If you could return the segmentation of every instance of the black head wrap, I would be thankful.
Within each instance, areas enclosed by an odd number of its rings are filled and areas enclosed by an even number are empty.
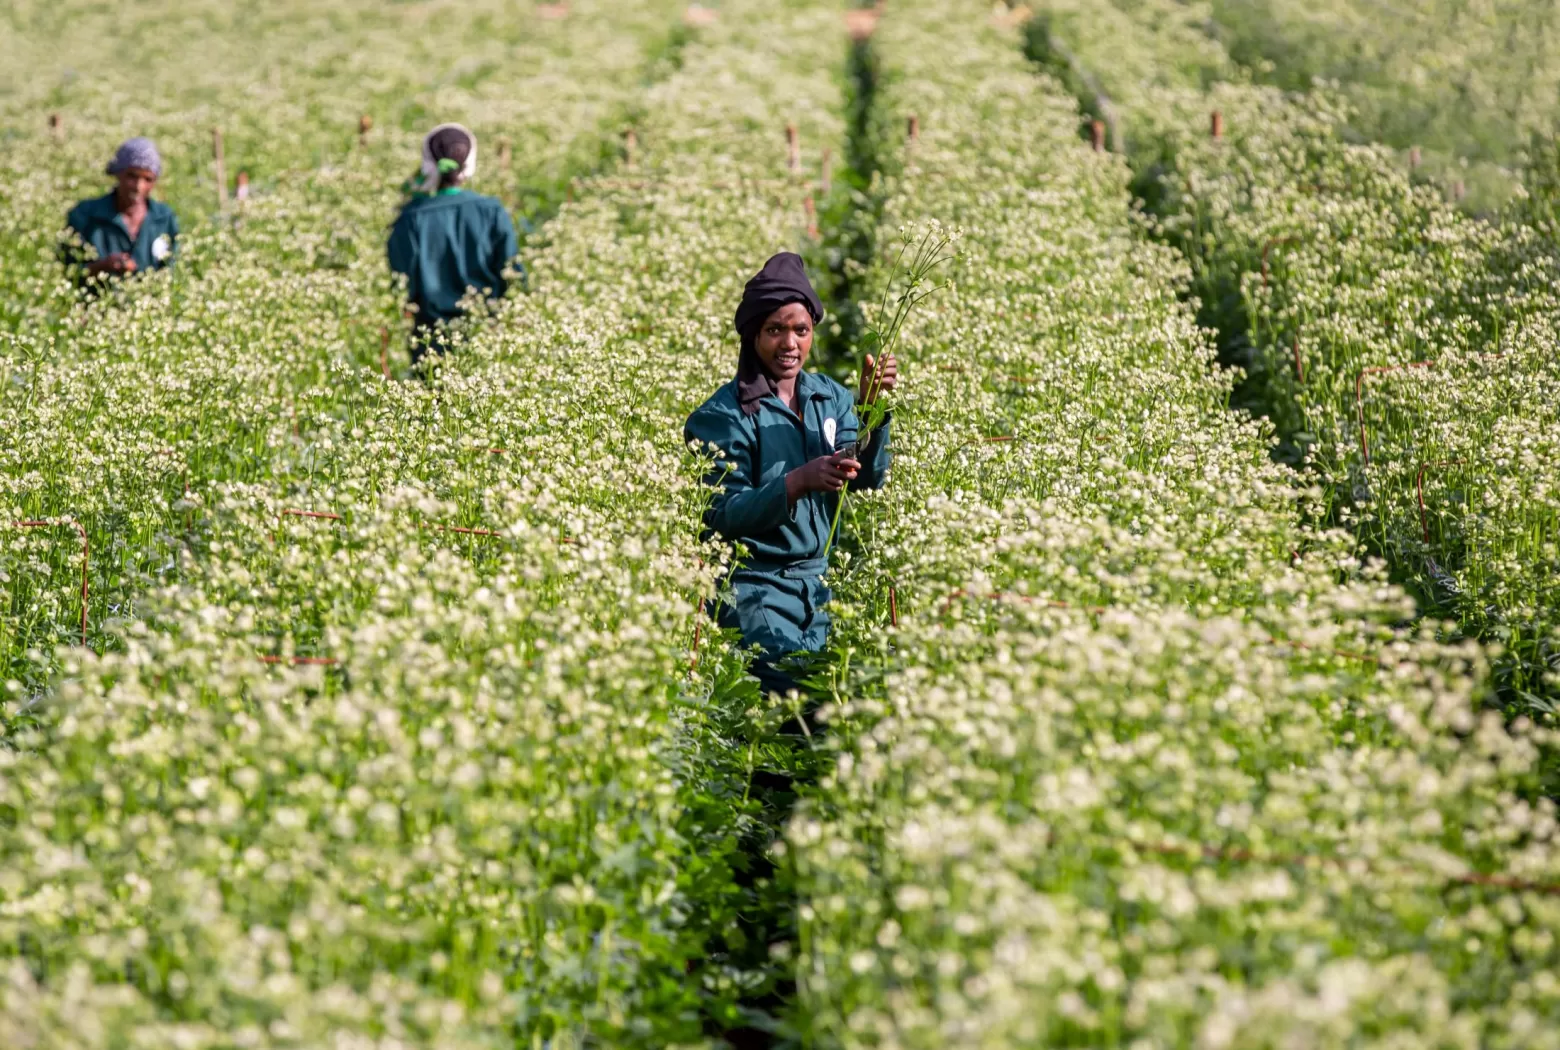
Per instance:
[[[429,151],[434,161],[447,160],[453,161],[457,166],[457,172],[466,162],[472,148],[472,139],[468,132],[458,127],[443,127],[429,136],[428,141]]]
[[[777,391],[776,383],[764,370],[754,347],[759,327],[769,315],[791,303],[801,303],[806,306],[815,325],[822,321],[824,313],[822,303],[807,277],[801,256],[786,252],[771,257],[757,274],[747,282],[741,302],[735,314],[735,327],[742,341],[737,373],[738,399],[744,415],[756,415],[761,398]]]

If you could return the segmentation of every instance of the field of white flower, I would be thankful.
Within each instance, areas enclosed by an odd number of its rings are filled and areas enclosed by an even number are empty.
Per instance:
[[[90,536],[89,652],[74,648],[81,548],[71,531],[6,534],[9,749],[4,752],[0,938],[9,961],[0,1036],[4,1046],[471,1046],[694,1041],[756,978],[731,964],[748,772],[760,756],[728,643],[698,631],[696,598],[712,593],[723,554],[697,543],[700,467],[681,445],[682,415],[729,372],[728,311],[753,260],[805,240],[807,181],[788,173],[784,126],[797,125],[808,172],[843,134],[841,14],[822,7],[731,4],[715,24],[685,28],[681,4],[622,16],[615,5],[574,4],[557,25],[534,20],[513,35],[535,39],[489,69],[533,124],[449,103],[472,126],[510,132],[518,186],[573,170],[574,196],[527,249],[533,294],[513,299],[435,388],[380,375],[381,328],[390,326],[392,362],[405,359],[380,243],[416,139],[358,151],[354,116],[328,169],[287,169],[223,218],[168,179],[189,231],[181,267],[84,309],[39,276],[35,312],[7,336],[5,520],[80,520]],[[13,251],[42,276],[71,183],[63,155],[50,183],[15,176],[7,221],[31,232]],[[482,48],[495,13],[451,8],[443,14],[466,21],[441,46]],[[631,173],[610,158],[629,119],[639,141]],[[167,136],[164,151],[204,149],[201,135]],[[71,145],[78,182],[102,159]],[[770,38],[790,39],[785,55],[762,56]],[[615,69],[595,44],[625,53]]]
[[[1560,447],[1554,348],[1560,302],[1554,291],[1560,266],[1551,231],[1514,214],[1498,222],[1470,218],[1430,187],[1416,183],[1400,156],[1385,148],[1347,142],[1347,106],[1327,91],[1295,96],[1242,82],[1239,70],[1204,36],[1200,52],[1186,44],[1198,30],[1184,21],[1132,16],[1133,4],[1122,4],[1112,21],[1132,43],[1119,50],[1098,33],[1066,33],[1080,68],[1100,67],[1139,175],[1137,187],[1163,222],[1161,233],[1192,262],[1204,319],[1219,328],[1225,360],[1248,371],[1242,399],[1273,418],[1297,455],[1306,449],[1340,503],[1339,517],[1392,562],[1395,577],[1412,586],[1422,603],[1503,649],[1500,680],[1520,709],[1552,714],[1560,673],[1560,503],[1552,464]],[[1050,29],[1081,23],[1070,5]],[[1223,136],[1208,134],[1213,111],[1219,112]]]
[[[1134,208],[1129,163],[1088,149],[1068,87],[1032,71],[1018,20],[980,0],[889,0],[869,41],[850,42],[843,5],[800,1],[494,3],[101,6],[70,0],[7,10],[0,112],[0,449],[0,1046],[39,1050],[747,1045],[870,1046],[1560,1046],[1560,854],[1541,768],[1553,731],[1493,712],[1489,653],[1427,620],[1349,529],[1330,527],[1354,429],[1321,430],[1351,373],[1342,334],[1313,345],[1328,385],[1285,392],[1330,460],[1323,485],[1271,458],[1271,426],[1228,410],[1233,383],[1187,297],[1237,274],[1268,219],[1247,202],[1168,244]],[[682,418],[734,369],[730,314],[745,278],[774,250],[802,251],[842,317],[816,364],[846,370],[850,340],[903,288],[900,246],[928,235],[958,250],[904,333],[892,484],[849,503],[835,566],[837,639],[814,673],[816,712],[759,698],[736,642],[704,615],[730,554],[699,539],[704,463],[682,446]],[[1524,587],[1523,536],[1554,544],[1545,474],[1523,488],[1486,446],[1526,441],[1556,401],[1545,289],[1492,317],[1509,355],[1492,369],[1468,352],[1369,390],[1368,528],[1397,566],[1413,508],[1401,500],[1427,399],[1484,427],[1438,427],[1422,554],[1490,586]],[[469,330],[435,382],[403,377],[406,334],[382,241],[423,129],[442,118],[466,122],[483,141],[477,184],[529,220],[526,287]],[[121,137],[156,136],[185,233],[180,265],[82,305],[54,261],[60,220]],[[1256,148],[1175,138],[1207,101],[1178,74],[1152,140],[1193,184],[1163,215],[1202,214],[1220,155],[1253,186]],[[1297,244],[1237,301],[1263,354],[1302,303],[1328,300]],[[1444,257],[1461,259],[1468,303],[1547,255],[1453,216]],[[1443,293],[1445,258],[1404,278],[1426,340],[1477,337]],[[1263,140],[1305,172],[1321,140],[1282,111]],[[1342,326],[1380,323],[1370,284],[1335,277]],[[253,192],[218,209],[211,127]],[[1363,180],[1356,224],[1391,193]],[[1486,478],[1477,515],[1450,499]],[[1497,403],[1519,406],[1520,430],[1493,418]]]
[[[823,1043],[852,1046],[1179,1045],[1542,1045],[1552,1016],[1555,910],[1543,893],[1509,893],[1484,875],[1542,882],[1560,857],[1526,822],[1553,806],[1531,802],[1543,733],[1480,711],[1481,655],[1391,625],[1405,616],[1405,597],[1354,561],[1350,537],[1307,529],[1314,498],[1270,460],[1260,428],[1224,411],[1229,382],[1210,370],[1212,350],[1180,298],[1191,276],[1168,251],[1143,238],[1128,208],[1126,166],[1078,141],[1073,111],[1022,65],[1012,30],[989,27],[967,6],[897,5],[873,41],[884,68],[883,117],[917,110],[923,132],[913,151],[887,158],[885,224],[933,214],[966,230],[954,287],[907,340],[908,381],[894,483],[856,530],[865,548],[842,573],[842,588],[860,607],[832,725],[842,753],[789,837],[803,886],[802,996]],[[867,613],[893,582],[898,627]]]
[[[1414,180],[1455,191],[1466,210],[1493,211],[1517,194],[1535,162],[1552,169],[1557,118],[1555,88],[1560,69],[1555,60],[1556,10],[1543,0],[1494,0],[1476,5],[1447,0],[1077,0],[1041,0],[1030,28],[1047,64],[1070,82],[1144,115],[1141,101],[1157,109],[1164,100],[1151,87],[1230,78],[1303,93],[1322,83],[1347,105],[1338,122],[1348,140],[1380,143],[1395,150],[1400,164],[1412,163]]]

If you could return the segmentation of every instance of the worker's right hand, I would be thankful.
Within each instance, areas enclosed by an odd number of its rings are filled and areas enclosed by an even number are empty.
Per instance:
[[[845,454],[837,454],[817,458],[789,472],[786,476],[787,495],[793,504],[801,495],[811,492],[839,492],[858,475],[861,466],[858,461]]]
[[[126,252],[117,252],[99,259],[92,263],[88,268],[88,272],[92,274],[104,273],[123,274],[136,272],[137,266],[131,254]]]

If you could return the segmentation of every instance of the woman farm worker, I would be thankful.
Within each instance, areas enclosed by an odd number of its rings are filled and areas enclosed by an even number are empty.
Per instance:
[[[115,189],[104,196],[81,201],[68,214],[67,225],[79,238],[81,245],[68,244],[64,251],[67,263],[85,276],[128,274],[166,267],[175,259],[179,229],[175,213],[165,204],[149,197],[162,172],[162,161],[154,144],[148,138],[136,137],[121,144],[105,172],[117,180]],[[95,259],[80,249],[84,245],[95,249]]]
[[[719,489],[704,521],[710,530],[747,548],[750,557],[732,574],[733,606],[721,605],[717,622],[740,630],[743,641],[762,650],[752,670],[766,689],[782,692],[796,683],[776,666],[776,661],[793,652],[816,652],[824,646],[830,621],[824,607],[831,595],[821,579],[827,568],[826,545],[841,489],[880,488],[889,465],[887,420],[870,434],[870,447],[854,455],[845,452],[858,437],[857,398],[834,380],[803,370],[824,308],[806,276],[800,256],[787,252],[772,257],[747,284],[734,323],[742,342],[736,378],[723,386],[688,418],[685,439],[721,450],[707,482]],[[874,370],[879,372],[877,390],[888,391],[896,386],[897,364],[890,354],[878,365],[868,358],[863,395]]]
[[[519,253],[515,228],[500,200],[471,192],[463,186],[475,173],[476,143],[472,133],[458,124],[443,124],[433,129],[423,140],[421,170],[411,187],[413,194],[395,221],[388,243],[389,267],[408,278],[408,296],[415,309],[411,362],[416,365],[428,351],[442,354],[445,348],[438,325],[464,315],[459,302],[471,288],[480,289],[490,300],[502,297],[508,285],[503,271]]]

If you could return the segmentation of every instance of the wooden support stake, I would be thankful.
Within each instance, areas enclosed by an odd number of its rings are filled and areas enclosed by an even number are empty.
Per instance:
[[[821,153],[820,176],[820,193],[826,196],[831,192],[832,184],[832,150],[826,147]]]
[[[909,141],[912,145],[918,142],[920,131],[920,123],[918,115],[913,114],[908,117],[907,128]]]
[[[359,141],[359,147],[366,147],[369,133],[373,127],[373,120],[371,116],[367,114],[360,115],[358,127]]]
[[[1415,146],[1410,149],[1408,159],[1409,166],[1411,170],[1415,170],[1420,166],[1422,159],[1421,150],[1419,146]]]
[[[625,166],[632,169],[636,164],[637,142],[637,131],[631,127],[625,131]]]
[[[816,240],[819,236],[819,230],[815,205],[812,196],[808,195],[804,200],[804,208],[808,218],[808,236]]]
[[[225,170],[224,152],[222,134],[220,128],[212,127],[212,138],[217,190],[217,202],[219,211],[226,211],[228,197]]]
[[[1095,153],[1103,152],[1105,147],[1105,124],[1100,120],[1093,120],[1090,127],[1092,148]]]
[[[500,169],[506,172],[512,169],[512,146],[510,140],[506,137],[498,139],[498,160]]]
[[[799,137],[795,124],[787,124],[786,129],[786,135],[788,150],[788,170],[793,173],[799,172],[801,167]]]
[[[1224,131],[1224,120],[1222,112],[1216,110],[1211,113],[1210,128],[1211,139],[1218,140],[1222,139]]]
[[[51,135],[57,140],[63,138],[63,123],[60,113],[50,113],[48,120]]]

